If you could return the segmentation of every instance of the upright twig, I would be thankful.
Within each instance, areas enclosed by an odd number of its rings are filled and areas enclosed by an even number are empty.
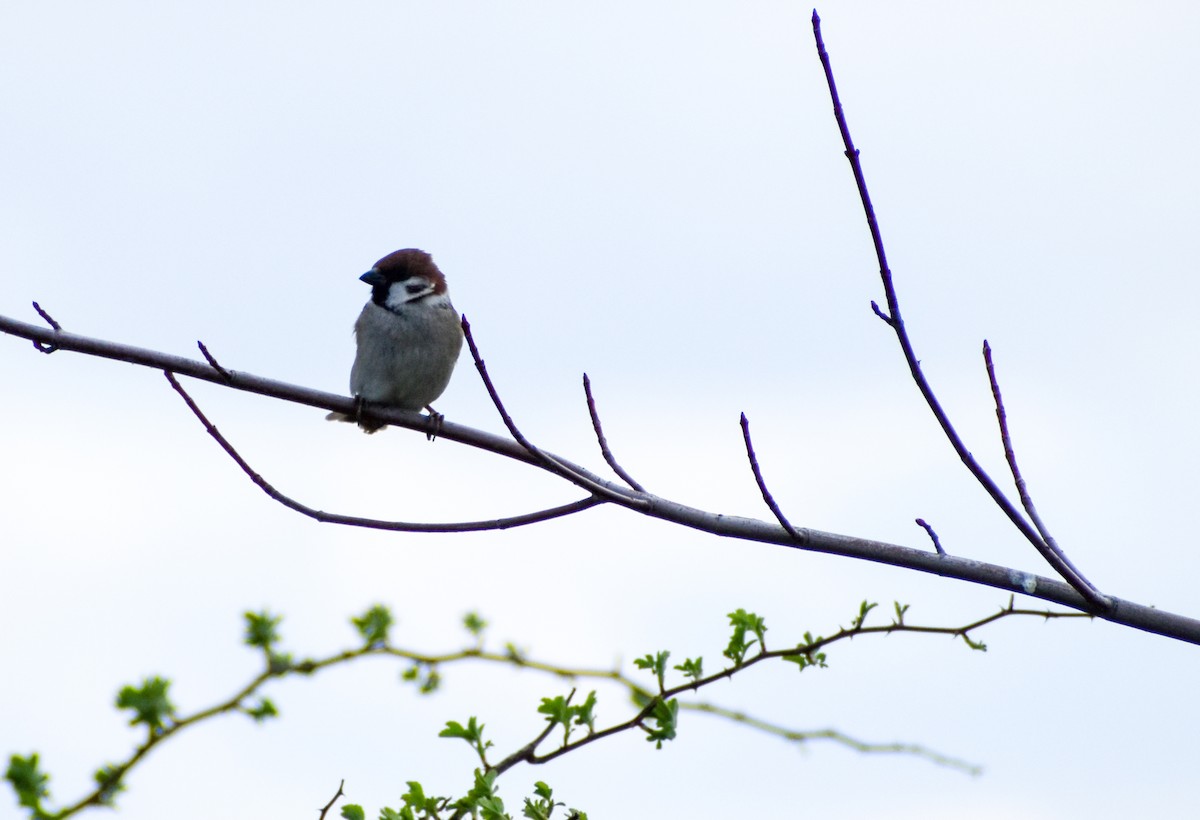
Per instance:
[[[331,809],[338,799],[344,795],[344,778],[340,783],[337,792],[330,800],[320,811],[318,820],[324,820],[329,810]]]
[[[1021,502],[1030,519],[1045,542],[1069,567],[1078,572],[1071,561],[1061,550],[1041,518],[1028,491],[1027,484],[1018,467],[1008,425],[1005,407],[995,371],[991,348],[988,342],[984,340],[983,353],[990,386],[994,399],[1003,449]]]
[[[220,364],[210,352],[202,341],[198,340],[197,343],[198,348],[208,362],[227,382],[233,380],[233,375]]]
[[[923,373],[905,326],[881,234],[862,168],[859,151],[853,144],[821,32],[819,15],[814,10],[812,22],[817,49],[825,74],[833,105],[835,117],[855,179],[864,210],[878,262],[887,304],[886,314],[873,304],[874,311],[894,330],[913,379],[953,448],[968,469],[1003,512],[1055,570],[1096,610],[1105,611],[1112,607],[1112,601],[1102,594],[1046,543],[970,453],[953,426]]]
[[[589,377],[585,372],[583,378],[583,385],[585,392],[588,410],[603,458],[614,472],[633,489],[638,492],[645,492],[644,487],[631,477],[616,460],[610,449],[606,439],[594,400]]]
[[[803,543],[804,538],[790,523],[775,500],[768,488],[762,475],[752,441],[747,417],[743,411],[740,417],[740,424],[743,434],[745,447],[752,472],[765,503],[783,528],[787,531],[790,536],[798,542]]]

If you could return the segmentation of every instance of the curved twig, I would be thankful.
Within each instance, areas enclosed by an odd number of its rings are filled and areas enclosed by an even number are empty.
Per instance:
[[[52,327],[54,331],[61,331],[61,325],[42,308],[37,301],[33,301],[32,305],[36,312]],[[55,343],[45,344],[36,339],[32,341],[33,346],[42,353],[49,354],[56,352],[59,348]]]
[[[923,372],[904,324],[891,271],[888,265],[880,230],[866,183],[858,150],[853,144],[833,75],[830,60],[821,34],[819,17],[814,9],[812,23],[818,52],[825,74],[833,105],[835,117],[858,188],[878,261],[888,309],[886,315],[873,303],[873,310],[894,330],[913,379],[959,458],[1003,512],[1055,570],[1085,599],[1093,610],[1104,611],[1113,607],[1115,603],[1102,594],[1044,541],[967,449],[935,395]]]
[[[924,529],[929,536],[937,553],[945,557],[946,553],[941,545],[939,537],[932,527],[922,518],[916,518],[915,523]]]
[[[645,492],[644,487],[629,475],[616,460],[609,447],[606,439],[594,400],[588,375],[583,373],[583,384],[589,413],[602,455],[613,471],[634,490],[640,492]]]
[[[991,348],[988,342],[984,339],[983,350],[986,369],[995,404],[1002,445],[1020,500],[1031,521],[1049,548],[1077,573],[1077,569],[1067,556],[1062,552],[1053,536],[1049,532],[1037,511],[1018,466],[1007,422],[1007,416],[1001,392],[995,372]]]
[[[270,497],[286,507],[321,522],[392,531],[415,532],[465,532],[508,529],[540,522],[584,511],[605,501],[594,496],[557,507],[507,518],[473,522],[429,523],[390,521],[344,515],[316,510],[292,499],[276,489],[251,467],[224,436],[210,421],[170,371],[163,371],[166,378],[208,432],[251,480]]]

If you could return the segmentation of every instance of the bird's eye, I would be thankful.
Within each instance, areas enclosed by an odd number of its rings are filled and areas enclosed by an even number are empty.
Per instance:
[[[419,294],[427,289],[427,283],[420,281],[413,281],[405,284],[404,287],[407,293],[411,295]]]

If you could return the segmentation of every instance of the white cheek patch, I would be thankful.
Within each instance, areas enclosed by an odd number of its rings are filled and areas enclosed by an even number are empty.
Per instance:
[[[429,295],[434,289],[433,284],[426,279],[418,276],[399,282],[394,282],[390,285],[387,297],[385,301],[385,307],[391,310],[397,309],[405,304]]]

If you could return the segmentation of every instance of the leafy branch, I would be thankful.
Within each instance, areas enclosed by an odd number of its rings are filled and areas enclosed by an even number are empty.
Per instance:
[[[860,751],[908,754],[973,774],[979,767],[915,744],[863,742],[832,729],[808,731],[791,729],[704,701],[686,702],[679,698],[773,659],[796,665],[801,670],[828,667],[828,647],[855,637],[900,633],[944,635],[962,639],[971,650],[987,649],[972,634],[998,620],[1014,616],[1053,619],[1091,617],[1082,613],[1017,608],[1011,598],[1006,608],[961,626],[912,625],[903,620],[908,607],[895,604],[892,621],[868,627],[865,620],[877,606],[864,601],[850,624],[825,637],[805,633],[801,640],[784,648],[767,650],[764,639],[767,628],[762,618],[741,608],[729,614],[730,635],[724,655],[732,665],[704,676],[702,657],[671,667],[681,673],[682,683],[667,685],[669,651],[648,654],[633,663],[638,670],[651,672],[654,688],[618,669],[574,668],[529,659],[510,644],[500,653],[481,648],[486,622],[473,612],[462,623],[476,644],[460,650],[438,654],[421,653],[391,644],[391,631],[395,621],[389,609],[379,604],[351,619],[361,644],[330,656],[298,660],[281,648],[280,617],[267,612],[246,612],[243,642],[261,654],[264,667],[231,697],[184,717],[170,698],[171,680],[157,675],[121,688],[115,701],[117,708],[131,712],[130,725],[144,727],[145,737],[124,761],[102,765],[94,774],[95,788],[76,802],[58,810],[48,809],[50,776],[43,771],[38,754],[12,755],[5,775],[31,820],[62,820],[91,807],[113,806],[129,774],[153,749],[194,725],[236,711],[260,723],[279,716],[277,706],[260,691],[271,681],[291,676],[307,676],[369,656],[388,655],[409,664],[400,677],[426,695],[438,690],[441,667],[466,661],[480,661],[535,671],[573,680],[602,680],[623,688],[637,711],[630,717],[597,730],[599,696],[594,690],[576,704],[574,688],[569,694],[542,698],[536,711],[547,723],[533,739],[497,763],[489,762],[485,725],[474,715],[464,722],[450,721],[438,736],[467,742],[478,762],[471,787],[462,798],[428,797],[419,783],[412,780],[400,807],[380,812],[385,820],[478,816],[507,818],[495,784],[498,777],[518,764],[542,765],[599,740],[638,728],[659,749],[677,736],[681,711],[704,712],[799,743],[825,739]],[[526,802],[525,816],[549,817],[555,805],[548,785]],[[545,752],[538,751],[557,728],[562,740]],[[361,807],[346,806],[342,816],[354,817]]]

